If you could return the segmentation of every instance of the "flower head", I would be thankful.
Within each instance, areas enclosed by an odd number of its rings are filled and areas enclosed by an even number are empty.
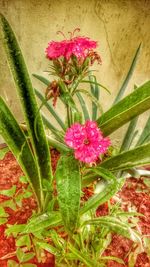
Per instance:
[[[98,158],[100,154],[104,154],[107,150],[110,144],[110,139],[108,138],[104,138],[102,133],[98,127],[96,122],[88,120],[84,125],[82,125],[78,123],[73,124],[67,131],[65,137],[65,143],[70,147],[74,149],[75,153],[75,158],[83,162],[87,163],[91,163],[95,162]]]
[[[79,36],[75,37],[74,38],[72,32],[71,35],[70,39],[66,39],[62,41],[58,42],[54,41],[51,41],[46,49],[46,54],[49,59],[52,60],[59,59],[57,58],[63,57],[67,60],[69,60],[72,56],[76,56],[78,60],[82,59],[84,60],[87,56],[89,52],[97,47],[97,42],[92,40],[91,39],[87,37],[81,37]]]

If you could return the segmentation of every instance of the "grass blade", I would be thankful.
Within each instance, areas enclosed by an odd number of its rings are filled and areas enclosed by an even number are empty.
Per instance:
[[[141,44],[140,44],[136,52],[132,62],[129,70],[126,77],[125,76],[125,80],[124,80],[122,85],[113,103],[114,106],[122,97],[126,89],[132,75],[136,65],[138,58],[140,52]]]
[[[137,143],[136,146],[142,145],[145,141],[146,142],[150,141],[150,115],[146,123],[142,133],[141,134]]]
[[[47,102],[46,104],[45,102],[45,106],[48,110],[58,123],[63,130],[66,131],[66,129],[65,125],[61,119],[60,118],[60,117],[51,105],[51,104]],[[34,89],[37,96],[42,102],[46,99],[44,97],[37,89]]]
[[[130,146],[132,143],[133,138],[135,129],[137,124],[138,118],[138,116],[133,119],[131,121],[129,125],[123,140],[122,144],[120,148],[120,152],[126,151],[129,150]]]
[[[95,85],[91,84],[90,83],[91,93],[97,100],[99,100],[100,90],[99,86],[96,84]],[[92,103],[92,119],[94,122],[97,118],[97,106],[93,101]],[[92,75],[92,76],[89,76],[89,78],[92,82],[92,77],[93,77],[95,82],[96,82],[96,77]]]
[[[78,98],[83,112],[84,118],[85,121],[90,119],[90,117],[88,109],[85,102],[83,98],[79,92],[76,92],[76,94]]]

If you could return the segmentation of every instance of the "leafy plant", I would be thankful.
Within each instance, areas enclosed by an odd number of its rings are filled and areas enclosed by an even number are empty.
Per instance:
[[[19,125],[4,100],[0,97],[0,132],[20,165],[29,183],[28,190],[32,190],[37,202],[37,210],[25,225],[7,225],[6,235],[15,235],[17,248],[16,255],[19,263],[12,260],[9,261],[9,266],[15,266],[26,267],[30,265],[26,262],[36,255],[41,262],[40,251],[47,251],[55,255],[57,266],[64,264],[72,266],[105,266],[109,259],[122,263],[121,259],[114,257],[104,257],[103,252],[111,241],[111,233],[113,232],[121,234],[141,245],[141,237],[135,228],[136,224],[130,223],[128,219],[138,214],[128,213],[119,214],[112,208],[107,216],[96,217],[96,210],[100,205],[109,201],[121,188],[125,182],[124,178],[116,179],[116,171],[123,170],[150,163],[150,144],[142,140],[148,140],[149,128],[149,121],[148,121],[136,148],[128,151],[128,146],[124,145],[120,152],[124,151],[126,146],[126,151],[114,156],[108,150],[108,156],[104,156],[110,143],[109,138],[103,136],[107,136],[126,123],[132,120],[130,128],[134,129],[136,117],[150,108],[150,81],[137,88],[133,93],[121,99],[136,61],[139,50],[138,48],[129,72],[113,106],[107,111],[103,113],[99,92],[100,88],[109,92],[107,88],[96,81],[95,77],[88,68],[97,60],[100,64],[100,56],[92,49],[96,48],[96,43],[87,38],[71,37],[69,41],[61,41],[60,51],[60,55],[51,55],[51,46],[58,43],[50,43],[47,53],[53,64],[50,67],[50,74],[56,76],[58,80],[49,81],[44,77],[33,75],[47,86],[45,96],[38,91],[33,89],[24,59],[16,38],[11,27],[2,14],[0,20],[1,24],[2,38],[6,52],[10,69],[14,79],[24,114],[25,126]],[[61,153],[55,175],[52,174],[51,160],[49,150],[49,144],[58,149]],[[58,96],[66,108],[66,118],[65,123],[54,109]],[[15,193],[16,187],[12,188],[1,193],[12,198],[15,205],[20,205],[20,201],[27,196],[25,191],[17,200]],[[46,116],[39,111],[44,104],[61,128],[56,128]],[[92,188],[92,195],[86,202],[82,192],[89,184]],[[92,115],[88,111],[83,94],[90,98],[92,106]],[[44,125],[50,129],[54,137],[53,139],[46,135]],[[74,43],[74,53],[67,48],[69,42]],[[75,47],[79,43],[82,48],[80,57]],[[4,219],[2,223],[6,222],[4,208],[0,211]],[[35,93],[42,102],[38,108]],[[81,110],[76,104],[76,97],[80,100]],[[90,85],[90,91],[85,89],[85,84]],[[91,166],[98,159],[97,166]],[[22,251],[22,246],[26,248],[26,253]],[[63,45],[66,45],[66,50],[62,50]],[[124,215],[127,219],[124,223]],[[53,104],[49,103],[52,98]],[[73,134],[77,132],[77,137]]]

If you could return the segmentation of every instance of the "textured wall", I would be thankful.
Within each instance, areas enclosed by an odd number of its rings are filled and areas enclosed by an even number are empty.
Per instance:
[[[66,34],[78,26],[81,30],[81,35],[89,36],[93,39],[98,40],[99,44],[98,50],[101,55],[103,62],[102,66],[97,66],[99,81],[109,88],[113,94],[110,96],[103,90],[102,95],[104,109],[106,110],[113,100],[122,82],[129,67],[134,54],[140,42],[142,42],[142,50],[132,80],[129,85],[129,92],[132,90],[135,83],[139,85],[150,78],[150,32],[149,28],[150,22],[150,1],[148,0],[67,0],[12,0],[0,0],[0,9],[10,22],[18,38],[28,66],[30,73],[35,73],[47,76],[46,70],[48,69],[48,61],[45,57],[44,51],[47,44],[51,39],[60,40],[61,37],[55,34],[59,29]],[[0,49],[0,94],[6,98],[9,104],[19,121],[23,120],[15,89],[7,65],[5,55],[3,49]],[[149,115],[147,111],[139,122],[139,127],[142,128],[144,119]],[[34,85],[42,90],[43,86],[32,78]],[[122,128],[116,136],[121,136]]]

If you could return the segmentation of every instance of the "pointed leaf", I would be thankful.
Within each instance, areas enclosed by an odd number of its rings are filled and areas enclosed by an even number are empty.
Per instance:
[[[150,141],[150,115],[149,117],[142,132],[136,145],[136,146],[140,146],[141,145],[145,142],[146,142]]]
[[[117,180],[115,176],[108,170],[100,167],[98,169],[98,167],[96,168],[90,169],[94,172],[100,177],[102,177],[107,181],[106,185],[100,193],[94,194],[95,195],[91,197],[80,210],[80,214],[82,214],[93,208],[97,208],[100,205],[104,203],[110,199],[118,190],[122,187],[124,180],[120,179]]]
[[[48,212],[34,217],[30,219],[31,220],[27,223],[22,232],[25,233],[29,233],[40,232],[49,227],[53,227],[59,225],[61,223],[61,219],[60,214],[59,212],[52,212],[48,213]]]
[[[123,140],[122,143],[121,147],[120,148],[120,152],[125,151],[129,149],[132,143],[133,138],[134,134],[134,131],[136,127],[138,119],[138,116],[133,119],[131,121],[128,127]]]
[[[37,198],[37,200],[40,205],[41,201],[41,190],[40,192],[41,187],[39,177],[37,166],[31,150],[27,140],[19,125],[5,103],[1,97],[0,99],[0,132],[3,137],[14,155],[16,158],[28,180],[30,183],[31,187]]]
[[[107,160],[101,163],[101,166],[111,171],[120,170],[126,170],[134,167],[147,165],[150,164],[150,143],[147,143],[147,144],[140,146],[126,152],[124,152]]]
[[[55,119],[62,129],[65,131],[66,129],[65,125],[58,114],[57,113],[49,102],[46,102],[45,105],[44,105]],[[37,96],[42,102],[45,100],[44,96],[36,89],[34,89]]]
[[[102,131],[103,131],[104,135],[108,135],[110,134],[135,117],[141,114],[145,111],[149,109],[150,109],[150,80],[143,85],[138,88],[132,93],[120,101],[106,112],[102,114],[102,115],[97,121],[98,124]]]
[[[140,51],[141,45],[142,44],[140,44],[136,52],[132,62],[129,70],[126,77],[125,76],[125,80],[124,80],[122,85],[113,103],[114,106],[122,97],[126,89],[131,77],[132,77],[133,72],[135,68]]]
[[[76,92],[76,94],[78,98],[83,112],[84,118],[85,121],[90,119],[90,117],[89,113],[88,108],[84,100],[84,99],[80,93],[81,92]]]
[[[98,85],[96,83],[95,85],[91,84],[90,83],[91,91],[92,95],[98,100],[99,100],[100,89]],[[97,106],[93,101],[92,103],[92,120],[96,120],[97,118]],[[92,82],[93,77],[95,82],[96,82],[96,78],[93,74],[92,77],[90,74],[89,78]]]
[[[108,227],[108,228],[114,232],[119,234],[134,241],[135,242],[141,242],[140,235],[130,227],[130,224],[122,222],[122,221],[115,217],[111,216],[104,216],[100,217],[84,222],[84,224],[93,225],[100,225]]]
[[[72,253],[76,258],[77,259],[84,263],[85,265],[85,266],[89,267],[93,267],[93,262],[89,256],[84,253],[81,252],[72,245],[70,241],[69,246],[69,248]]]
[[[2,39],[6,53],[8,61],[14,80],[22,105],[30,138],[38,163],[39,172],[41,177],[41,179],[45,179],[52,180],[52,171],[50,167],[50,155],[48,146],[45,134],[42,120],[40,114],[38,114],[37,123],[37,131],[40,142],[37,140],[36,135],[34,129],[34,122],[38,111],[38,107],[35,95],[30,79],[24,59],[18,43],[14,33],[9,24],[3,15],[1,15],[0,20],[2,31]]]
[[[0,193],[1,194],[5,196],[12,197],[13,197],[14,193],[15,195],[16,189],[16,185],[14,185],[9,189],[1,190]]]
[[[56,179],[58,195],[58,200],[60,208],[61,214],[64,224],[65,227],[69,232],[74,231],[77,225],[79,213],[80,200],[81,188],[81,179],[79,169],[79,164],[77,160],[75,160],[73,156],[69,155],[63,155],[59,160],[56,171]]]
[[[60,256],[60,252],[59,249],[58,249],[47,243],[43,242],[37,242],[37,245],[41,248],[56,256]]]
[[[95,104],[101,113],[103,113],[103,110],[101,105],[95,96],[94,97],[91,93],[84,89],[79,89],[75,91],[77,92],[75,93],[80,92],[84,94],[94,103],[95,103]]]

